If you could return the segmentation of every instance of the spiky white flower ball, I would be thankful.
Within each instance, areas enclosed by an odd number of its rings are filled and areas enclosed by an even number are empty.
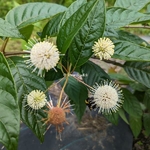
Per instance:
[[[26,96],[28,106],[32,108],[33,109],[37,110],[40,109],[45,106],[47,101],[46,96],[43,91],[38,90],[34,90],[30,92],[27,96],[27,98]]]
[[[109,81],[105,81],[100,84],[96,84],[93,89],[92,92],[94,99],[92,101],[94,106],[95,105],[99,110],[99,112],[108,114],[109,113],[115,112],[117,111],[120,106],[121,108],[121,106],[123,102],[123,96],[122,91],[118,84],[113,83],[115,82]]]
[[[30,67],[35,66],[35,70],[34,68],[33,72],[37,69],[39,69],[39,73],[37,74],[42,74],[41,72],[44,70],[48,71],[49,70],[53,68],[55,69],[56,65],[57,65],[60,58],[59,56],[59,52],[57,48],[53,43],[48,41],[49,40],[45,41],[41,42],[42,41],[37,41],[35,38],[32,43],[32,41],[29,41],[29,46],[26,46],[28,50],[25,50],[30,53],[30,59],[26,61],[26,62],[31,65],[29,65]]]
[[[108,38],[105,37],[103,38],[98,39],[98,42],[95,42],[94,46],[92,48],[95,56],[99,58],[100,60],[104,59],[108,60],[110,57],[111,59],[111,57],[114,53],[114,47],[115,47],[112,41]]]

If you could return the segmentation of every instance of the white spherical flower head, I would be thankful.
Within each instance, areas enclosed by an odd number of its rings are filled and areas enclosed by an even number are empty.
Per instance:
[[[34,90],[28,94],[27,97],[27,102],[28,106],[32,108],[33,109],[37,110],[40,109],[46,105],[47,100],[46,99],[46,94],[45,96],[44,92],[38,90]]]
[[[111,57],[114,53],[114,47],[115,47],[112,41],[108,38],[104,38],[106,37],[98,39],[98,42],[95,42],[94,46],[92,48],[95,56],[99,58],[100,60],[104,59],[108,60],[110,57],[111,59]]]
[[[116,84],[113,82],[106,81],[104,82],[100,85],[96,84],[94,87],[93,94],[94,99],[93,101],[93,105],[96,105],[96,108],[99,108],[99,112],[106,113],[106,114],[109,113],[116,112],[123,102],[123,95],[121,89],[118,84]]]
[[[38,68],[42,70],[44,69],[49,70],[52,68],[54,68],[57,64],[59,60],[59,53],[57,47],[52,43],[45,41],[37,43],[32,47],[30,55],[31,63]]]
[[[30,59],[25,61],[27,62],[25,63],[29,64],[29,67],[35,66],[34,71],[33,69],[33,73],[36,69],[40,69],[39,70],[38,74],[42,76],[43,76],[44,72],[44,70],[48,71],[48,70],[52,69],[52,68],[56,70],[55,68],[58,63],[58,62],[60,58],[59,56],[60,56],[59,52],[56,46],[57,45],[55,45],[47,39],[48,40],[42,41],[43,42],[36,40],[38,39],[33,39],[32,41],[30,40],[26,46],[27,50],[24,50],[29,53],[30,53],[30,56],[23,56],[26,57],[30,57]]]

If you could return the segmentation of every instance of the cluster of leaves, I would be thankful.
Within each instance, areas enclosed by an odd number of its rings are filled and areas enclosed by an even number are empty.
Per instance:
[[[105,79],[114,79],[127,86],[128,88],[123,88],[124,100],[123,107],[116,113],[106,116],[112,123],[117,124],[120,116],[131,128],[135,137],[137,137],[143,127],[146,135],[150,135],[150,73],[149,69],[150,65],[150,45],[145,41],[139,37],[120,29],[131,24],[140,24],[150,21],[150,15],[147,13],[141,13],[140,10],[148,4],[150,0],[126,0],[117,0],[112,8],[106,8],[104,0],[77,0],[68,8],[57,4],[41,2],[23,4],[9,11],[5,17],[5,19],[0,18],[0,36],[4,41],[0,55],[0,91],[1,95],[0,100],[0,141],[8,150],[17,149],[17,145],[20,126],[20,119],[29,127],[42,142],[44,139],[43,134],[45,130],[39,120],[45,116],[44,112],[39,110],[37,114],[29,113],[24,106],[26,104],[23,100],[24,94],[27,94],[31,91],[37,89],[44,91],[47,89],[45,81],[54,81],[62,78],[63,74],[61,69],[57,68],[57,73],[53,70],[48,71],[44,78],[37,76],[36,72],[31,74],[33,68],[28,68],[24,62],[24,58],[18,56],[8,57],[9,53],[4,51],[8,38],[16,38],[28,40],[32,32],[34,23],[49,18],[49,21],[43,29],[44,30],[37,34],[43,39],[47,36],[53,37],[57,37],[56,43],[61,54],[66,54],[61,58],[61,63],[67,70],[71,63],[70,73],[75,71],[81,74],[87,74],[88,76],[83,77],[83,81],[92,87],[96,82],[100,82]],[[126,76],[119,74],[108,74],[98,65],[90,61],[89,59],[93,54],[91,49],[95,41],[104,36],[111,38],[115,45],[115,52],[112,58],[122,60],[125,62],[122,66],[128,76]],[[85,100],[88,96],[88,89],[83,83],[79,82],[73,77],[69,77],[65,90],[71,101],[71,102],[75,104],[75,112],[79,120],[82,118],[86,107]]]

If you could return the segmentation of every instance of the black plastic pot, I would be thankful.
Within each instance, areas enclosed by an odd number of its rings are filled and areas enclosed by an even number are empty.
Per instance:
[[[132,150],[132,145],[133,139],[131,131],[126,123],[124,123],[120,118],[119,124],[116,126],[106,121],[106,119],[99,115],[97,116],[95,112],[91,114],[91,112],[87,112],[83,118],[81,123],[79,125],[75,116],[69,115],[68,118],[69,125],[64,125],[64,130],[61,135],[62,139],[62,141],[56,138],[56,131],[54,126],[53,126],[49,129],[45,135],[45,138],[44,143],[41,144],[40,142],[35,136],[29,128],[24,125],[21,126],[21,129],[19,141],[18,150]]]

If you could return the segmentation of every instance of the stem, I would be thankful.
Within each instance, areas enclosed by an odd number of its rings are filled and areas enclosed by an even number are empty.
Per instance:
[[[58,102],[57,107],[60,107],[61,99],[62,99],[62,95],[67,84],[68,80],[68,79],[70,75],[71,63],[70,66],[68,68],[68,73],[66,75],[66,79],[61,91],[60,94]]]
[[[94,88],[85,83],[81,80],[76,77],[71,75],[73,77],[78,81],[85,85],[86,86],[91,89],[95,89]]]
[[[6,38],[4,41],[4,42],[0,50],[4,55],[5,53],[5,49],[9,39],[10,38]]]
[[[60,93],[60,94],[57,106],[60,107],[61,99],[62,99],[62,95],[67,84],[69,76],[69,74],[67,73],[65,82]]]

